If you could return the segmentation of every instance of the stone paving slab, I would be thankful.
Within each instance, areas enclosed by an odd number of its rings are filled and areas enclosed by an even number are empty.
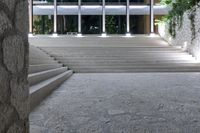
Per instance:
[[[100,74],[96,73],[90,74],[84,73],[86,74],[75,74],[65,82],[36,108],[30,115],[30,132],[33,133],[200,133],[200,73],[136,73],[128,74],[120,73],[122,74],[114,73],[116,74],[106,73]]]

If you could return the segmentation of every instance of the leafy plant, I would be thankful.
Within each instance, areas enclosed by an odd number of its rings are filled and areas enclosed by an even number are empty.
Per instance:
[[[53,32],[53,21],[47,16],[38,16],[34,18],[33,25],[33,30],[35,34],[49,34]]]
[[[117,29],[115,25],[115,21],[114,16],[106,16],[106,29],[108,33],[113,34],[117,32]]]
[[[168,15],[163,17],[162,20],[163,21],[168,22],[169,26],[168,32],[174,37],[176,36],[176,31],[177,27],[180,28],[182,27],[183,17],[184,13],[188,10],[191,10],[196,4],[197,6],[200,1],[200,0],[161,0],[161,3],[168,6],[171,9]],[[190,14],[189,18],[191,21],[191,29],[194,36],[195,32],[194,25],[195,11],[192,11]]]

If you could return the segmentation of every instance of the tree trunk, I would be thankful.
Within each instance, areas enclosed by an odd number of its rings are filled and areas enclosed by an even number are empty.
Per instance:
[[[1,0],[0,3],[0,133],[29,133],[29,124],[28,120],[29,110],[29,94],[27,78],[28,70],[28,53],[29,47],[27,33],[28,35],[28,4],[27,0]]]

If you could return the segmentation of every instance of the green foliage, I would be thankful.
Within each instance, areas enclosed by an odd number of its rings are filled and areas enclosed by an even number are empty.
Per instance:
[[[106,29],[108,33],[113,34],[117,32],[117,29],[115,25],[115,21],[114,16],[106,16]]]
[[[48,16],[38,16],[38,17],[34,19],[33,26],[33,30],[35,31],[32,31],[36,34],[51,34],[53,31],[53,22],[50,17],[49,19]]]
[[[166,5],[171,8],[171,10],[168,15],[163,17],[162,21],[168,22],[169,24],[169,33],[174,37],[176,36],[176,32],[177,26],[179,29],[182,25],[183,17],[184,13],[188,10],[190,10],[196,5],[200,2],[200,0],[161,0],[161,3],[165,5]],[[191,12],[189,17],[191,21],[192,28],[190,29],[194,30],[194,24],[195,12]]]
[[[192,42],[194,40],[196,36],[196,32],[194,31],[196,31],[195,26],[195,20],[196,12],[196,8],[192,9],[189,15],[189,17],[191,24],[192,38]]]
[[[126,23],[125,19],[126,20],[124,16],[108,15],[106,17],[106,32],[109,34],[124,34],[126,31],[125,26],[126,28]]]

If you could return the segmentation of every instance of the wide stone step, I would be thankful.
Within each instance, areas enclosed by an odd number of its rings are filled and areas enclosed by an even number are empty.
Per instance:
[[[31,109],[29,110],[33,110],[34,108],[35,107],[47,96],[60,85],[61,85],[61,83],[71,76],[73,73],[73,71],[71,70],[67,70],[69,71],[66,71],[56,76],[41,82],[40,83],[30,87],[30,107]]]
[[[68,66],[76,72],[124,72],[174,72],[195,71],[199,71],[200,66],[197,62],[194,57],[186,52],[179,46],[169,46],[169,44],[161,38],[159,37],[154,38],[145,36],[139,36],[130,38],[126,38],[118,36],[111,37],[105,38],[101,38],[93,36],[89,36],[81,38],[67,37],[62,37],[48,40],[42,37],[40,44],[38,45],[50,55],[60,62]]]
[[[51,59],[44,59],[36,58],[33,58],[29,59],[29,61],[30,63],[28,64],[33,65],[46,64],[57,64],[58,62],[58,61]]]
[[[153,66],[154,65],[148,66],[116,66],[118,65],[114,66],[84,66],[82,65],[78,66],[74,65],[76,66],[69,66],[71,67],[75,70],[78,69],[91,69],[89,68],[94,69],[200,69],[200,67],[198,66],[191,66],[193,65],[189,66],[155,66],[157,65]]]
[[[102,56],[104,55],[99,56],[95,55],[91,56],[85,55],[81,55],[83,56],[72,56],[58,57],[54,57],[58,60],[76,59],[98,59],[96,60],[101,59],[129,59],[127,60],[132,59],[142,59],[140,60],[145,59],[175,59],[179,60],[177,59],[193,60],[194,58],[190,55],[170,55],[166,56],[160,55],[138,55],[128,56],[130,55],[126,56],[122,56],[118,55],[114,56],[115,55],[108,56],[110,55],[106,55]]]
[[[170,49],[180,49],[180,48],[172,46],[166,45],[158,45],[154,44],[152,45],[146,44],[148,45],[144,45],[138,44],[140,45],[134,45],[133,47],[129,46],[127,46],[122,44],[118,46],[113,45],[111,46],[112,45],[103,46],[99,45],[93,46],[80,46],[82,45],[78,46],[59,46],[59,47],[55,45],[53,47],[49,46],[43,47],[39,47],[42,49],[49,50],[53,49],[58,50],[70,50],[68,49],[81,50],[79,49],[86,50],[92,49],[96,50],[103,49],[108,50],[119,49],[123,49],[127,50],[125,49],[131,50],[129,49],[144,48],[156,48],[165,49],[163,48]],[[152,46],[154,47],[151,47]]]
[[[30,57],[49,57],[49,55],[47,53],[40,49],[30,45],[29,56]]]
[[[54,60],[54,58],[53,58],[48,55],[44,56],[40,55],[36,55],[32,56],[34,55],[29,55],[29,59],[34,59],[47,60]]]
[[[90,55],[99,56],[127,56],[142,55],[158,55],[167,56],[172,55],[174,56],[181,55],[179,56],[184,55],[189,55],[188,53],[182,52],[174,52],[170,53],[166,52],[165,53],[161,52],[157,53],[159,52],[134,52],[130,53],[124,52],[104,52],[104,51],[97,53],[99,52],[93,53],[80,51],[80,52],[75,53],[71,52],[67,52],[58,54],[52,54],[52,56],[57,57],[73,56],[92,56]]]
[[[29,74],[40,72],[47,70],[54,69],[62,67],[62,64],[40,64],[38,65],[30,65],[29,68]]]
[[[180,58],[176,59],[178,58],[71,58],[67,59],[60,59],[60,62],[76,61],[80,62],[87,61],[94,61],[94,62],[98,61],[102,61],[109,62],[116,61],[120,62],[124,60],[126,61],[137,62],[146,62],[150,61],[155,62],[164,61],[162,62],[167,61],[189,61],[193,62],[196,60],[194,59],[190,59]]]
[[[90,53],[95,52],[93,53],[98,52],[103,52],[101,51],[110,52],[120,52],[118,51],[127,52],[137,52],[135,51],[144,52],[165,52],[163,51],[168,52],[174,52],[172,51],[177,52],[182,50],[180,49],[176,49],[168,47],[164,48],[149,48],[143,47],[145,48],[129,48],[125,49],[121,48],[111,48],[113,49],[106,48],[108,49],[104,48],[100,48],[88,49],[83,49],[79,48],[81,49],[76,48],[78,49],[71,48],[63,49],[65,48],[60,48],[60,50],[54,50],[54,48],[49,49],[45,48],[45,50],[49,53],[57,53],[62,52],[60,53],[69,52],[80,52],[78,51],[82,52],[80,51],[87,52],[92,52]]]
[[[62,73],[68,69],[65,67],[61,67],[59,68],[53,69],[44,71],[31,74],[28,75],[28,79],[30,87],[32,85],[34,85],[44,80],[46,80],[57,75]]]
[[[106,64],[107,63],[102,64],[104,63],[100,64],[102,63],[97,64],[93,63],[95,64],[90,63],[90,64],[73,63],[74,64],[69,65],[71,64],[67,65],[70,67],[97,67],[95,66],[99,67],[104,66],[113,67],[118,66],[133,67],[158,67],[158,68],[161,67],[182,67],[180,68],[185,67],[195,67],[200,68],[200,64],[192,63],[153,63],[155,64],[151,63],[147,64],[143,63],[120,63],[122,64],[118,63]]]
[[[148,60],[144,61],[146,60],[141,61],[129,60],[64,60],[66,61],[61,61],[62,63],[66,65],[77,64],[104,64],[108,65],[115,64],[140,64],[138,65],[142,64],[146,65],[151,64],[167,64],[172,63],[170,64],[185,63],[196,63],[196,61],[186,60],[166,60],[154,61]]]
[[[57,52],[59,53],[53,52],[48,53],[54,57],[57,56],[62,56],[77,55],[105,55],[103,54],[112,55],[139,55],[137,54],[142,55],[140,54],[145,55],[157,55],[155,54],[160,55],[166,55],[170,54],[174,55],[178,54],[183,55],[187,54],[188,56],[188,53],[181,51],[130,51],[132,52],[123,51],[119,52],[121,51],[112,51],[114,52],[106,51],[99,51],[93,52],[87,51],[89,52],[85,51],[74,52],[70,51],[69,52],[67,51],[63,52]]]
[[[193,56],[189,54],[184,52],[171,52],[173,53],[169,52],[171,53],[167,52],[157,52],[159,53],[153,52],[145,52],[147,53],[141,52],[136,52],[132,53],[120,52],[116,53],[118,52],[112,52],[114,53],[106,52],[108,53],[104,52],[98,53],[99,52],[94,53],[84,52],[75,53],[71,52],[72,53],[68,52],[66,52],[64,53],[55,54],[55,53],[50,54],[54,57],[63,57],[78,56],[138,56],[136,55],[141,56],[141,55],[144,56],[150,56],[148,55],[157,56],[155,55],[159,56],[163,56],[165,57],[172,56],[176,56],[180,55],[181,57],[182,55]]]
[[[157,53],[159,52],[138,52],[140,51],[136,52],[128,52],[130,53],[126,52],[104,52],[106,51],[92,53],[90,52],[82,52],[84,51],[80,52],[82,51],[75,53],[73,52],[69,52],[61,53],[61,52],[58,54],[59,53],[55,54],[56,53],[52,54],[54,53],[50,54],[54,57],[59,57],[74,56],[150,56],[148,55],[157,56],[178,56],[178,55],[182,56],[186,55],[190,55],[190,54],[183,52],[174,52],[170,53],[166,52],[165,53],[161,52]]]
[[[158,68],[154,69],[125,69],[119,68],[121,69],[117,68],[119,69],[109,69],[111,68],[105,69],[107,68],[103,69],[99,69],[95,68],[91,69],[92,68],[86,69],[88,68],[83,69],[83,68],[81,69],[74,69],[74,72],[79,73],[136,73],[140,72],[138,73],[151,72],[200,72],[200,69],[187,69],[189,68],[183,69],[156,69]]]

